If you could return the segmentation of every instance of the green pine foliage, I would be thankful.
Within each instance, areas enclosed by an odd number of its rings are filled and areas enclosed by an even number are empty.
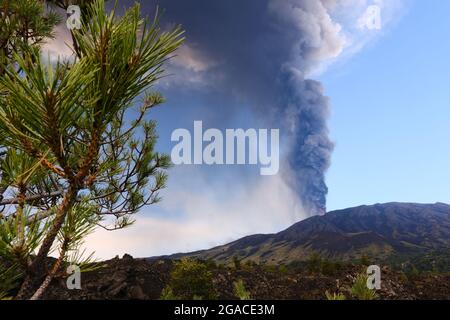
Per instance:
[[[5,18],[0,21],[0,276],[13,266],[21,289],[16,298],[39,298],[59,269],[69,262],[87,266],[92,261],[90,256],[83,258],[80,250],[84,237],[98,227],[114,230],[123,228],[133,223],[132,216],[143,207],[160,201],[159,192],[166,184],[167,176],[166,169],[170,167],[169,156],[156,151],[156,123],[148,118],[149,111],[164,102],[163,96],[150,90],[164,74],[164,64],[183,42],[183,31],[178,27],[162,33],[158,25],[158,16],[149,21],[140,17],[140,6],[136,4],[121,16],[106,11],[104,0],[74,2],[82,5],[83,15],[81,30],[72,30],[74,54],[73,59],[51,63],[42,58],[41,45],[46,38],[51,37],[53,28],[60,19],[39,1],[30,0],[0,1],[0,11]],[[47,257],[52,250],[58,254],[58,260],[46,271]],[[37,283],[34,274],[46,274],[44,283]],[[31,35],[21,32],[24,23],[29,23]],[[50,1],[61,7],[66,1]],[[9,292],[10,288],[0,288]]]
[[[180,300],[180,298],[173,293],[173,289],[169,286],[168,286],[164,288],[161,293],[160,300]]]
[[[3,74],[5,67],[13,63],[12,58],[14,54],[21,54],[31,46],[38,46],[44,43],[45,40],[54,36],[54,27],[61,21],[61,17],[51,10],[46,9],[42,1],[30,0],[0,0],[0,74]]]
[[[237,256],[233,256],[232,261],[233,261],[233,265],[236,270],[240,270],[242,266],[241,263],[241,259]]]
[[[315,274],[334,275],[338,273],[343,267],[342,263],[324,258],[317,252],[313,252],[306,261],[306,269],[311,273]]]
[[[334,293],[332,294],[327,291],[325,293],[327,300],[337,300],[341,301],[346,300],[346,296],[344,294],[340,293]]]
[[[351,292],[354,297],[359,300],[373,300],[377,298],[377,294],[376,294],[375,290],[370,289],[367,287],[367,283],[368,277],[366,274],[362,273],[362,274],[358,275],[355,280],[351,289]]]
[[[163,292],[163,297],[170,297],[169,301],[175,297],[181,299],[186,299],[191,300],[195,298],[200,299],[208,300],[216,298],[213,282],[213,275],[206,264],[200,261],[187,258],[183,258],[175,263],[173,271],[171,273],[171,278],[167,288]]]
[[[251,300],[251,296],[249,292],[246,290],[244,282],[241,280],[239,280],[233,283],[234,292],[235,296],[239,298],[241,300]]]

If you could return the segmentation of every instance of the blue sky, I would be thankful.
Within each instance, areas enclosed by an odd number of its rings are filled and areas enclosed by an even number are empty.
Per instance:
[[[415,0],[247,0],[236,16],[235,7],[244,3],[236,0],[224,2],[164,0],[167,11],[164,17],[168,23],[181,22],[186,29],[187,41],[177,58],[167,67],[173,75],[165,79],[156,87],[167,97],[167,103],[149,115],[158,121],[159,142],[158,149],[169,153],[174,145],[170,140],[171,132],[178,128],[192,129],[194,120],[203,120],[204,128],[270,128],[281,124],[281,132],[289,122],[271,122],[270,113],[286,112],[283,108],[270,108],[276,101],[279,79],[275,72],[287,67],[301,73],[299,83],[304,86],[306,79],[320,80],[325,95],[329,97],[330,116],[328,120],[330,137],[336,144],[326,178],[329,190],[327,208],[331,210],[360,205],[394,201],[423,202],[449,202],[450,172],[446,169],[450,159],[449,139],[450,95],[448,78],[450,74],[450,24],[447,16],[450,11],[450,2],[438,0],[427,1]],[[134,226],[114,233],[99,231],[89,238],[88,247],[95,250],[101,259],[128,252],[136,256],[147,256],[202,249],[228,242],[249,234],[277,232],[311,215],[304,207],[298,190],[286,181],[295,176],[301,184],[301,178],[284,162],[284,174],[261,178],[258,167],[216,166],[176,166],[170,170],[168,188],[162,193],[163,203],[142,210]],[[382,7],[382,30],[356,29],[357,20],[371,3]],[[142,1],[144,13],[151,14],[158,0]],[[283,157],[290,152],[290,139],[281,141]],[[52,45],[56,51],[61,51],[61,43]],[[135,1],[123,0],[120,4],[128,5]],[[280,33],[275,38],[272,27]]]
[[[410,1],[403,17],[379,39],[351,58],[331,68],[320,77],[331,99],[333,113],[330,119],[331,135],[336,144],[331,167],[327,178],[329,189],[328,205],[330,209],[335,209],[358,205],[396,201],[423,202],[450,202],[450,172],[448,165],[450,161],[450,150],[448,146],[450,139],[450,46],[450,25],[448,17],[450,1]]]

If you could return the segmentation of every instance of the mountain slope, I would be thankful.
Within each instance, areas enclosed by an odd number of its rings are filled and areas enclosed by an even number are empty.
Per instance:
[[[450,248],[450,205],[440,204],[387,203],[370,206],[363,206],[330,212],[323,216],[316,216],[297,223],[285,230],[275,234],[249,236],[225,245],[206,250],[183,254],[175,254],[168,258],[179,258],[185,256],[207,259],[213,259],[224,263],[231,262],[235,255],[241,259],[267,263],[285,263],[304,260],[313,252],[317,252],[326,257],[348,260],[355,259],[364,254],[380,259],[384,259],[394,255],[410,255],[421,254],[437,250]]]

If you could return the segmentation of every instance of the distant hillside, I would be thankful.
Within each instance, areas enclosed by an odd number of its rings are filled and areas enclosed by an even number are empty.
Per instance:
[[[435,250],[450,250],[450,205],[438,203],[434,204],[389,203],[370,206],[363,206],[330,212],[323,216],[316,216],[297,223],[285,230],[276,234],[254,235],[246,237],[225,245],[206,250],[183,254],[175,254],[167,258],[179,258],[185,256],[194,257],[202,259],[212,259],[226,263],[231,262],[235,255],[244,261],[249,260],[266,263],[286,263],[305,260],[314,252],[320,253],[324,257],[348,260],[358,259],[362,254],[381,260],[396,256],[411,256],[430,253]]]

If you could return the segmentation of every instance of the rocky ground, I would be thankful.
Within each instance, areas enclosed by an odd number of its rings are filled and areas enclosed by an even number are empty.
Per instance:
[[[344,293],[347,298],[351,298],[350,289],[355,278],[361,271],[361,266],[348,265],[332,275],[314,274],[305,270],[280,270],[261,266],[243,267],[238,270],[233,267],[211,266],[212,279],[218,299],[238,299],[233,292],[233,283],[238,280],[242,280],[252,299],[326,299],[325,291]],[[54,280],[44,298],[49,299],[159,299],[162,291],[169,283],[174,263],[170,260],[149,261],[141,259],[134,259],[126,254],[123,258],[117,258],[104,262],[102,268],[82,274],[82,290],[67,290],[65,278]],[[407,279],[403,274],[384,267],[382,271],[382,289],[377,292],[379,299],[450,299],[450,274],[424,274]]]

